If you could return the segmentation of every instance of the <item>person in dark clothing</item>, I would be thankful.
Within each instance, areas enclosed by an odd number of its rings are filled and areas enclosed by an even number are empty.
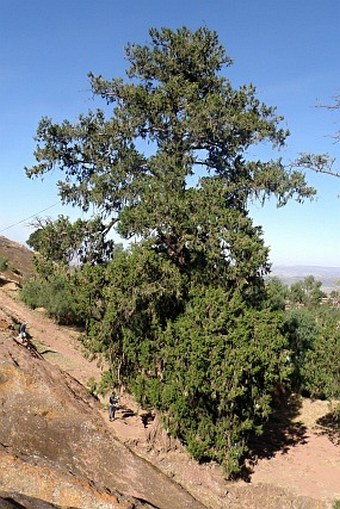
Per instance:
[[[27,335],[26,334],[26,330],[27,322],[24,322],[20,324],[19,329],[19,338],[22,343],[24,343],[26,339]]]
[[[114,393],[112,393],[109,399],[109,420],[112,421],[115,419],[116,410],[118,409],[118,405],[119,399]]]

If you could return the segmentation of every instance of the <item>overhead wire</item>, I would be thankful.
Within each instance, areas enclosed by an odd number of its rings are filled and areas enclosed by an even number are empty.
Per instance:
[[[38,216],[40,214],[54,207],[59,204],[60,204],[60,200],[52,205],[36,213],[8,226],[2,229],[0,229],[0,233],[1,233],[22,223],[23,223],[28,220]]]

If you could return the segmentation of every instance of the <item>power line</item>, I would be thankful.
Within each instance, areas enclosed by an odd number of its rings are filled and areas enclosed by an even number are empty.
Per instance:
[[[61,203],[58,201],[52,205],[30,216],[4,228],[0,230],[0,234],[1,233],[7,230],[24,222],[28,220],[38,216],[40,214],[54,207],[59,204]]]

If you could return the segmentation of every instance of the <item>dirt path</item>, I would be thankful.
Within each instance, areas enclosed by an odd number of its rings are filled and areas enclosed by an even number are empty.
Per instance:
[[[332,501],[340,498],[340,460],[339,447],[333,443],[315,427],[316,420],[328,411],[327,403],[304,400],[294,419],[305,430],[299,440],[288,442],[286,447],[274,452],[271,458],[260,459],[253,467],[250,483],[241,482],[235,483],[226,482],[219,467],[215,465],[199,465],[190,459],[180,444],[168,443],[157,428],[157,419],[145,423],[145,413],[140,410],[131,397],[123,395],[121,401],[121,407],[114,422],[108,424],[117,437],[136,453],[148,460],[184,487],[212,509],[242,509],[243,507],[267,509],[306,508],[332,508]],[[85,385],[91,376],[98,380],[102,369],[94,362],[90,362],[83,357],[77,338],[77,332],[55,324],[40,311],[31,311],[17,299],[16,293],[10,286],[0,288],[0,308],[2,315],[15,317],[19,321],[26,320],[29,324],[28,329],[34,339],[46,346],[44,356],[50,362],[59,366]],[[106,414],[103,409],[103,418],[107,419]]]
[[[339,447],[328,438],[316,424],[317,420],[329,412],[328,402],[303,399],[302,405],[294,419],[296,428],[304,430],[299,439],[294,440],[288,438],[285,446],[273,453],[271,457],[259,459],[253,467],[253,471],[248,482],[231,483],[224,480],[221,470],[217,465],[199,465],[190,458],[182,447],[178,445],[162,443],[162,438],[150,443],[150,436],[153,432],[153,424],[142,430],[138,420],[138,409],[128,398],[124,403],[124,408],[118,412],[118,420],[113,424],[117,436],[139,454],[155,464],[163,471],[172,477],[212,509],[230,509],[247,507],[263,509],[310,508],[320,509],[333,507],[334,500],[340,500],[340,460]],[[119,417],[128,407],[135,413],[124,420]],[[298,501],[293,497],[300,497]],[[288,494],[287,499],[283,494]]]
[[[21,302],[18,298],[16,289],[14,285],[10,284],[0,288],[0,308],[4,316],[12,317],[19,322],[28,321],[27,330],[35,342],[43,346],[44,358],[54,365],[58,365],[83,384],[86,385],[87,381],[93,376],[97,381],[100,377],[102,369],[96,361],[90,362],[83,356],[81,346],[78,340],[79,332],[70,328],[60,326],[55,323],[45,315],[43,310],[31,310]]]
[[[340,499],[340,457],[339,452],[326,436],[316,434],[309,432],[306,438],[306,443],[301,443],[292,448],[286,453],[279,453],[272,459],[261,460],[255,469],[252,479],[252,484],[269,483],[282,488],[287,489],[296,494],[313,498],[326,500],[330,498],[336,499]]]

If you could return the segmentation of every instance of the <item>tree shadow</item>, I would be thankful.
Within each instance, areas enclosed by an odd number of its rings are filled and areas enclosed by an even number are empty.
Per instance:
[[[340,412],[333,411],[335,412],[330,411],[330,412],[323,416],[319,418],[316,422],[319,428],[318,429],[319,434],[326,435],[331,442],[335,445],[340,445]]]
[[[275,404],[272,415],[263,427],[263,433],[259,436],[252,436],[249,442],[249,449],[250,453],[245,461],[241,476],[245,481],[250,482],[254,467],[260,459],[269,459],[278,454],[286,454],[290,449],[298,444],[303,444],[307,443],[307,429],[302,422],[296,419],[299,414],[299,411],[302,405],[301,399],[297,396],[284,396]]]
[[[155,414],[151,411],[147,411],[141,414],[141,420],[144,427],[144,428],[148,428],[149,424],[154,421],[155,417]]]
[[[121,416],[123,419],[127,418],[134,417],[137,415],[136,412],[131,409],[125,405],[120,405],[119,407],[121,411]]]
[[[144,428],[148,428],[149,424],[155,419],[155,414],[150,410],[148,411],[143,411],[139,416],[144,427]],[[133,417],[137,417],[138,413],[134,411],[125,405],[121,405],[123,406],[120,406],[121,414],[121,418],[123,419],[127,419]]]

